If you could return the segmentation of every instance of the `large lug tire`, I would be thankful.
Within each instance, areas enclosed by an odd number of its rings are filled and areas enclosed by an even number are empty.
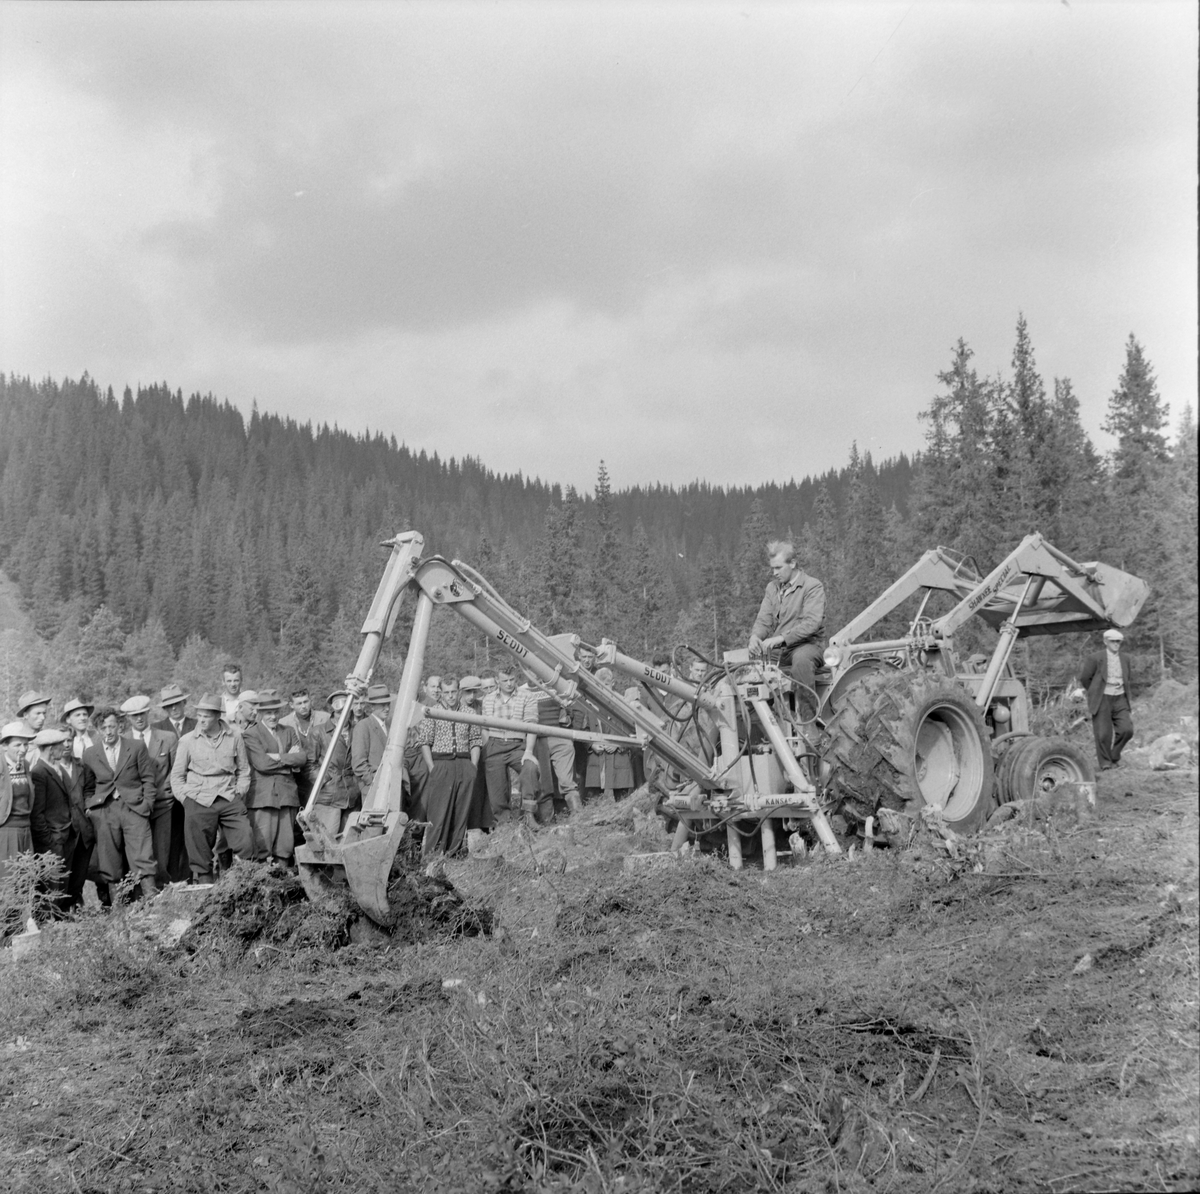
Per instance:
[[[971,833],[982,827],[995,807],[993,766],[986,722],[968,692],[953,679],[930,672],[890,672],[868,675],[845,691],[827,725],[821,751],[829,792],[848,814],[860,820],[883,806],[915,814],[925,807],[938,808],[949,827],[960,833]]]
[[[1063,738],[1044,738],[1031,736],[1015,743],[1005,754],[997,767],[997,790],[1000,801],[1005,803],[1050,795],[1065,783],[1091,783],[1095,781],[1095,769],[1086,752]]]

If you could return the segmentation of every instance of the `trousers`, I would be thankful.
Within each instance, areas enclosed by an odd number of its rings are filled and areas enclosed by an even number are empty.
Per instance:
[[[186,879],[189,871],[183,828],[184,816],[182,805],[177,801],[172,800],[169,806],[164,802],[157,803],[150,817],[153,850],[157,865],[157,881],[161,885]]]
[[[119,800],[111,800],[106,804],[89,810],[96,833],[96,850],[100,875],[106,883],[114,884],[124,876],[126,860],[129,868],[140,880],[154,879],[157,871],[149,816],[135,812]]]
[[[1115,696],[1103,695],[1092,720],[1097,756],[1101,768],[1114,766],[1119,762],[1122,751],[1133,735],[1133,726],[1129,702],[1126,695],[1120,694]]]
[[[293,817],[296,810],[291,807],[256,807],[249,810],[256,854],[261,859],[273,858],[286,861],[292,857],[295,843],[293,825]]]
[[[423,853],[426,857],[439,853],[456,854],[463,845],[467,829],[476,770],[469,758],[435,759],[425,787],[425,815],[429,824],[424,836]]]
[[[489,801],[494,815],[498,815],[505,810],[510,793],[519,792],[519,779],[525,739],[510,739],[490,738],[487,743],[485,770]]]
[[[191,799],[184,800],[184,834],[193,878],[198,883],[211,883],[213,879],[213,855],[218,829],[222,831],[229,846],[241,859],[253,859],[255,851],[253,836],[245,805],[241,797],[230,799],[218,797],[211,806],[204,806]]]

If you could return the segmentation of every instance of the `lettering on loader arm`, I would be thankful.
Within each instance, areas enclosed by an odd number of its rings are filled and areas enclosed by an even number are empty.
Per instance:
[[[521,657],[527,657],[529,653],[527,648],[502,628],[497,628],[497,639],[514,653]]]

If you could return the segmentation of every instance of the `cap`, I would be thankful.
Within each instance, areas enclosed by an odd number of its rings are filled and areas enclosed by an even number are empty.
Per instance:
[[[35,738],[35,733],[25,722],[18,720],[7,723],[0,730],[0,743],[12,739],[22,739],[28,741]]]
[[[481,689],[483,683],[479,677],[472,675],[462,676],[459,682],[459,687],[460,691],[477,690]]]
[[[207,694],[200,697],[194,704],[193,708],[198,712],[205,711],[223,714],[224,710],[224,706],[221,700],[217,697]]]
[[[368,704],[387,704],[392,700],[392,696],[386,685],[378,684],[373,684],[368,687],[366,698]]]
[[[20,696],[17,710],[18,716],[31,709],[51,702],[52,697],[31,689]]]
[[[1114,628],[1110,628],[1104,632],[1102,637],[1106,640],[1111,641],[1123,641],[1124,635],[1118,630]]]
[[[37,733],[33,740],[36,746],[45,746],[54,745],[66,742],[70,740],[70,736],[62,731],[55,729],[45,729]]]
[[[238,704],[246,704],[257,705],[259,698],[259,693],[253,690],[242,690],[236,697]]]
[[[139,694],[129,698],[120,706],[120,713],[127,715],[134,715],[144,713],[148,713],[151,707],[151,702],[148,696]]]
[[[268,689],[257,692],[255,701],[256,707],[261,711],[275,710],[286,707],[286,703],[279,695],[276,689]]]
[[[176,685],[169,685],[161,689],[160,693],[159,704],[164,709],[170,706],[186,701],[188,694],[184,693],[180,686]]]
[[[63,718],[65,718],[75,711],[81,709],[86,710],[89,714],[94,711],[95,705],[78,699],[73,698],[66,703],[63,708],[62,713]]]
[[[327,699],[328,704],[332,706],[334,701],[339,698],[349,698],[351,695],[348,690],[342,689],[340,690],[336,690],[330,694]]]

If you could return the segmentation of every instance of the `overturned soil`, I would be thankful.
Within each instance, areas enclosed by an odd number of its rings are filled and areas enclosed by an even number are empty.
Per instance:
[[[1156,773],[1133,766],[1103,774],[1095,817],[1080,823],[1014,824],[983,845],[956,853],[933,845],[733,873],[714,855],[627,870],[626,856],[666,850],[666,832],[638,807],[591,807],[567,829],[531,836],[509,825],[437,879],[404,862],[393,875],[414,902],[398,935],[358,942],[330,911],[308,907],[284,874],[255,886],[235,870],[174,945],[154,938],[139,907],[49,927],[37,952],[0,970],[0,1186],[27,1191],[553,1191],[982,1191],[1185,1190],[1200,1187],[1197,772]]]

